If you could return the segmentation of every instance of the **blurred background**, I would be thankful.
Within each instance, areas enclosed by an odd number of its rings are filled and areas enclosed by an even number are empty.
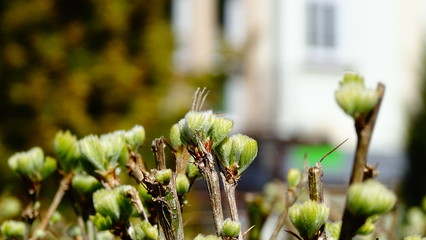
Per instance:
[[[386,85],[386,92],[372,140],[369,161],[373,165],[378,164],[379,179],[401,191],[407,204],[418,204],[426,192],[426,86],[424,33],[426,29],[426,2],[419,0],[394,1],[284,0],[166,0],[146,1],[124,0],[107,1],[95,0],[5,0],[0,3],[0,192],[13,192],[12,187],[17,178],[11,175],[6,161],[13,152],[26,150],[35,145],[43,147],[47,153],[52,154],[52,139],[59,129],[68,129],[80,137],[90,133],[99,134],[119,129],[129,129],[136,124],[142,124],[147,131],[147,146],[154,137],[168,135],[170,126],[184,116],[189,109],[192,95],[197,87],[207,87],[210,91],[206,107],[235,120],[235,132],[247,133],[259,141],[261,152],[240,183],[241,190],[257,191],[266,182],[276,178],[284,179],[287,168],[302,165],[303,154],[307,152],[311,166],[323,155],[348,137],[349,141],[323,162],[328,186],[346,186],[356,141],[352,120],[342,112],[334,101],[334,93],[345,70],[355,70],[366,78],[366,85],[374,89],[379,81]],[[149,147],[145,146],[143,154],[146,159],[152,159]]]

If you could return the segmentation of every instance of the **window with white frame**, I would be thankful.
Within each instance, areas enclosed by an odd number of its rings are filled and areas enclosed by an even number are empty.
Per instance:
[[[306,0],[306,41],[308,49],[308,56],[310,61],[319,62],[328,62],[336,59],[338,41],[337,28],[337,0]]]

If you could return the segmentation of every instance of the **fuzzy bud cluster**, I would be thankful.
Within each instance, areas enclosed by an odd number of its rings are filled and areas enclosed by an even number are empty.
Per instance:
[[[359,115],[369,113],[374,107],[378,100],[378,96],[376,91],[372,89],[365,88],[364,82],[364,78],[355,73],[351,72],[347,72],[344,76],[343,80],[340,83],[340,88],[335,92],[335,96],[336,100],[339,105],[346,113],[356,119]]]
[[[290,207],[288,211],[289,215],[289,219],[296,228],[303,239],[311,239],[326,221],[328,218],[330,210],[324,203],[318,203],[312,200],[308,200],[302,204],[295,204]]]
[[[241,174],[250,165],[257,155],[258,149],[257,142],[253,139],[247,136],[241,134],[237,134],[227,138],[218,146],[215,149],[216,154],[219,159],[225,168],[235,168],[238,170],[238,174]]]
[[[348,191],[348,210],[353,214],[359,216],[363,216],[368,217],[377,214],[382,214],[387,212],[392,209],[396,201],[396,197],[395,194],[380,183],[376,181],[371,179],[361,183],[356,183],[351,185]]]
[[[27,230],[24,222],[16,221],[12,220],[8,220],[4,222],[3,222],[0,228],[2,234],[8,239],[23,239],[26,234],[26,232]]]
[[[34,182],[38,182],[44,179],[54,172],[57,168],[57,164],[55,159],[47,156],[45,157],[42,149],[38,147],[35,147],[26,152],[20,152],[13,155],[9,158],[8,163],[11,169],[22,177],[27,178]]]

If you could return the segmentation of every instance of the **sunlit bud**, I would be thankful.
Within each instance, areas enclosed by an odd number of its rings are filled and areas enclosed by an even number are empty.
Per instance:
[[[124,165],[127,161],[127,156],[128,152],[124,135],[126,133],[123,131],[115,131],[115,132],[107,134],[102,135],[99,140],[103,150],[108,160],[108,164],[110,169],[114,168],[120,165]]]
[[[97,213],[110,217],[110,220],[114,220],[115,221],[119,219],[120,215],[120,209],[117,197],[118,197],[115,191],[114,190],[104,189],[98,189],[93,195],[93,197],[94,207],[97,212]]]
[[[143,127],[144,126],[136,125],[130,130],[125,133],[125,138],[126,142],[130,147],[131,150],[136,151],[138,150],[141,145],[142,145],[145,138],[145,131]]]
[[[78,146],[78,142],[76,136],[72,135],[70,131],[59,131],[55,136],[54,143],[54,147],[57,158],[59,163],[61,167],[64,171],[69,172],[78,165],[81,154]]]
[[[355,118],[362,114],[366,114],[372,110],[376,104],[378,100],[378,96],[376,91],[372,89],[365,89],[363,78],[353,73],[347,73],[344,78],[344,80],[340,83],[340,87],[335,93],[335,97],[337,102],[344,111],[349,115]]]
[[[182,143],[180,133],[179,125],[178,124],[174,124],[170,130],[170,140],[172,145],[176,150]]]
[[[231,120],[226,118],[216,117],[215,118],[212,128],[210,132],[210,137],[213,142],[213,148],[220,144],[228,135],[232,130],[233,124],[234,122]]]
[[[24,222],[16,221],[12,220],[8,220],[4,222],[3,222],[0,229],[1,229],[2,234],[8,239],[23,239],[26,234],[26,227]]]
[[[411,236],[407,236],[403,239],[406,240],[426,240],[426,238],[424,238],[419,235],[409,235]]]
[[[72,187],[82,194],[90,194],[99,189],[102,188],[102,184],[94,177],[90,175],[89,175],[78,174],[73,177],[72,182]]]
[[[233,238],[238,236],[240,232],[241,228],[241,226],[240,222],[231,220],[231,219],[228,218],[223,222],[221,230],[221,235],[224,237],[229,237]]]
[[[376,181],[371,179],[361,183],[356,183],[350,186],[348,193],[348,209],[352,214],[360,216],[372,216],[372,215],[385,213],[392,209],[396,201],[396,197],[395,194],[380,183]]]
[[[6,196],[0,199],[0,218],[5,219],[13,218],[14,217],[19,215],[21,211],[22,207],[22,205],[19,199],[16,198],[11,196]]]
[[[90,216],[90,220],[91,220],[98,230],[102,231],[106,230],[113,229],[114,225],[113,226],[113,221],[109,216],[105,216],[97,212],[95,216]]]
[[[78,225],[74,225],[69,228],[68,227],[67,234],[72,238],[76,238],[82,236],[82,232],[79,226]]]
[[[120,185],[120,186],[113,189],[117,197],[117,201],[119,205],[120,211],[120,218],[125,219],[126,219],[131,216],[134,210],[134,207],[130,200],[127,196],[129,191],[132,191],[137,192],[135,188],[133,186],[129,185]]]
[[[239,175],[250,165],[257,155],[258,148],[257,143],[255,140],[247,136],[241,134],[237,134],[225,139],[215,150],[218,157],[223,165],[228,168],[233,167],[237,167]]]
[[[325,227],[326,235],[328,240],[338,240],[339,238],[341,229],[342,221],[339,221],[335,222],[327,222],[325,223]]]
[[[51,224],[55,224],[62,220],[62,215],[59,213],[61,212],[55,211],[51,218],[50,217],[49,223]]]
[[[215,121],[216,117],[211,110],[210,111],[200,112],[191,111],[186,114],[184,119],[178,122],[179,126],[181,138],[182,143],[189,145],[193,145],[193,144],[197,145],[197,134],[200,139],[203,142],[207,140],[208,134],[213,125],[214,121]]]
[[[141,199],[143,199],[144,202],[152,202],[153,200],[152,201],[152,196],[149,194],[147,189],[143,184],[139,184],[137,187],[137,190]]]
[[[321,227],[325,223],[328,218],[330,210],[324,203],[318,203],[312,200],[308,200],[302,204],[296,204],[292,205],[289,209],[289,218],[292,223],[296,228],[303,239],[311,239],[314,235]]]
[[[103,148],[100,142],[98,137],[94,135],[89,135],[80,140],[79,141],[79,148],[82,155],[82,163],[86,170],[90,173],[96,170],[106,172],[107,170],[107,159],[104,153]]]
[[[376,215],[369,217],[361,227],[357,230],[357,234],[360,235],[368,235],[374,232],[375,230],[375,224],[378,219],[378,216]]]
[[[177,194],[181,196],[185,194],[189,191],[190,185],[190,183],[186,175],[184,174],[178,174],[176,177],[176,188]]]
[[[158,170],[155,174],[155,179],[159,182],[163,184],[168,184],[170,180],[172,171],[171,169],[161,169],[163,170]]]
[[[51,174],[56,170],[56,160],[50,157],[45,158],[42,149],[38,147],[35,147],[26,152],[21,152],[15,154],[9,158],[8,163],[12,170],[24,177],[31,179],[33,181],[40,181],[42,180]]]
[[[140,226],[146,235],[146,239],[150,240],[154,240],[158,239],[158,234],[159,236],[158,230],[156,226],[152,226],[148,221],[142,221],[141,226]]]
[[[198,168],[194,163],[194,158],[193,160],[192,156],[191,156],[186,167],[186,173],[188,177],[188,178],[193,179],[199,177],[201,177],[201,175]]]
[[[296,168],[293,168],[289,170],[287,174],[287,182],[289,186],[289,187],[293,187],[293,188],[298,186],[301,180],[301,174],[300,170]]]
[[[213,235],[209,235],[205,236],[201,234],[197,235],[194,239],[195,240],[220,240],[223,238]]]

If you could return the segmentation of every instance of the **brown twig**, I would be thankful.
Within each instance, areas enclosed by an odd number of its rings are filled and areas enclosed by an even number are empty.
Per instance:
[[[49,221],[53,215],[60,203],[65,193],[69,188],[72,178],[74,174],[71,172],[64,176],[60,183],[59,187],[49,208],[46,214],[37,228],[34,232],[35,234],[39,231],[43,231],[47,228]],[[29,240],[33,240],[37,239],[35,235],[34,235]]]
[[[231,218],[234,222],[235,221],[239,222],[238,210],[235,195],[237,184],[238,175],[235,175],[237,176],[227,174],[227,178],[222,172],[221,174],[222,182],[224,187],[224,191],[226,195],[228,200],[228,204],[230,212]],[[243,238],[243,234],[241,234],[241,229],[237,239],[242,240]]]
[[[365,173],[367,165],[367,155],[369,146],[373,132],[376,121],[383,97],[384,97],[385,87],[383,84],[379,83],[376,89],[378,96],[378,100],[374,108],[371,112],[366,115],[361,115],[355,119],[355,126],[357,137],[357,143],[355,155],[350,182],[350,185],[361,182],[365,179]],[[365,219],[354,216],[347,210],[347,203],[346,201],[345,210],[342,219],[342,225],[341,232],[339,240],[344,240],[351,239],[355,236],[356,232],[364,223]]]

